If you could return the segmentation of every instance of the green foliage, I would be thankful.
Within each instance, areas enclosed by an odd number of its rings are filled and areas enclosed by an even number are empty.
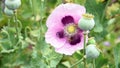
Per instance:
[[[44,38],[46,30],[47,30],[46,25],[46,20],[49,15],[54,8],[63,2],[62,0],[20,0],[22,1],[22,5],[21,6],[17,11],[17,21],[15,21],[15,17],[14,16],[10,17],[6,16],[2,11],[2,8],[0,7],[1,12],[0,13],[0,68],[68,68],[70,67],[77,62],[83,57],[83,50],[79,51],[78,51],[71,56],[64,56],[55,52],[54,48],[45,42],[45,38]],[[96,60],[96,68],[120,68],[120,38],[119,40],[120,32],[120,18],[119,14],[120,8],[119,10],[120,3],[119,1],[118,1],[114,3],[110,1],[112,0],[105,0],[102,2],[101,3],[102,0],[71,0],[71,1],[85,6],[86,8],[87,13],[90,13],[94,15],[95,16],[94,19],[96,24],[94,29],[90,32],[89,37],[94,36],[96,43],[97,47],[99,47],[101,52],[101,54]],[[73,66],[72,68],[83,68],[83,62],[79,62],[79,63]],[[91,68],[92,67],[91,60],[87,60],[89,68]],[[104,44],[105,41],[110,42],[110,45],[108,46]],[[116,11],[114,11],[110,8],[107,7],[111,7],[118,10]],[[110,6],[117,3],[117,7],[116,4],[114,7]],[[110,15],[110,17],[108,13],[112,14]]]
[[[84,5],[86,1],[87,0],[75,0],[75,3],[79,3],[80,5]]]
[[[106,6],[106,2],[103,3],[97,3],[96,0],[86,0],[85,6],[86,6],[86,11],[87,11],[87,13],[90,13],[92,14],[95,15],[95,22],[96,22],[96,25],[95,25],[94,32],[102,32],[103,31],[103,25],[102,24],[104,23],[105,24],[106,21],[103,21],[106,20],[104,19],[105,18],[105,14],[104,13],[105,13],[105,10],[107,6]],[[104,20],[103,20],[104,19]]]
[[[120,68],[120,48],[119,50],[120,46],[120,43],[118,43],[114,49],[114,56],[115,60],[114,58],[115,63],[115,67],[117,68]]]

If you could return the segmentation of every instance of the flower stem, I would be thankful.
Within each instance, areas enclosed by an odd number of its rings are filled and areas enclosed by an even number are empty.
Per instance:
[[[19,46],[20,41],[20,37],[22,28],[22,24],[21,21],[18,20],[16,10],[14,10],[14,20],[16,32],[16,38],[17,42],[15,48],[16,48],[18,44]]]
[[[35,7],[34,0],[30,0],[32,11],[34,19],[35,21],[35,8],[34,10]]]
[[[76,62],[75,64],[71,65],[71,67],[69,68],[71,68],[79,63],[83,61],[84,57],[83,58]]]
[[[85,31],[84,34],[84,51],[83,49],[84,53],[84,68],[87,68],[86,55],[86,48],[87,42],[87,38],[89,31]]]
[[[95,63],[95,59],[93,59],[92,65],[93,63],[93,68],[96,68]]]
[[[10,27],[10,17],[8,20],[8,27]]]
[[[15,27],[17,34],[17,41],[19,38],[19,34],[18,27],[18,23],[16,11],[14,9],[14,17]]]
[[[105,16],[106,10],[109,5],[109,4],[111,1],[112,0],[108,0],[104,10],[101,18],[102,23]]]
[[[32,11],[33,23],[32,25],[36,25],[37,24],[36,21],[36,17],[35,4],[35,0],[29,0],[31,9],[33,9],[30,11]],[[36,28],[36,26],[33,26],[33,28]]]
[[[28,36],[28,34],[27,34],[29,30],[30,33],[31,29],[31,28],[27,26],[25,29],[25,38],[29,37]]]
[[[39,34],[40,32],[38,39],[38,40],[42,40],[43,28],[44,30],[42,22],[43,20],[43,14],[45,13],[40,13],[40,19],[41,17],[39,24],[40,29],[39,27]],[[40,5],[41,11],[42,12],[44,12],[44,3],[46,2],[42,1],[41,2],[41,7]]]
[[[86,34],[84,34],[84,68],[86,68],[86,50],[85,52],[86,46]]]
[[[7,35],[8,33],[8,37],[9,41],[11,47],[12,45],[12,43],[10,38],[9,31],[8,31]],[[8,22],[8,27],[10,27],[10,21],[11,19],[9,17]]]

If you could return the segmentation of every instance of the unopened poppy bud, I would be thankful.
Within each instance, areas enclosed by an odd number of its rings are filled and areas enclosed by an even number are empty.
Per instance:
[[[12,16],[14,14],[13,10],[11,10],[6,7],[4,9],[4,13],[9,16]]]
[[[91,14],[83,14],[82,18],[79,20],[78,25],[79,28],[85,31],[91,30],[93,28],[95,24],[95,23],[93,18],[95,17]]]
[[[92,37],[88,39],[88,44],[95,44],[96,42],[94,38],[95,37]]]
[[[20,7],[21,4],[21,0],[5,0],[5,5],[6,5],[8,9],[14,10]]]

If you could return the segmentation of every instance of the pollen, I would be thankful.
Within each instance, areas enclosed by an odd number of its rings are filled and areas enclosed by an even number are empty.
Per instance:
[[[70,33],[74,33],[75,31],[75,26],[70,25],[69,27],[68,25],[67,31]]]
[[[76,27],[76,25],[74,24],[70,24],[66,26],[65,29],[65,33],[70,36],[75,34],[77,30]]]

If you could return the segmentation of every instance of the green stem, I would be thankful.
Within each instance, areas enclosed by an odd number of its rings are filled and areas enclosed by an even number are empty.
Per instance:
[[[33,12],[34,22],[36,22],[36,17],[35,8],[35,4],[34,0],[32,0],[32,8]]]
[[[11,47],[12,45],[12,44],[9,33],[8,31],[7,35],[8,33],[8,37],[10,45]],[[10,27],[10,17],[8,20],[8,27]]]
[[[19,28],[19,32],[21,32],[22,28],[22,25],[21,21],[17,19],[18,24]],[[20,35],[20,34],[19,33],[19,35]]]
[[[86,60],[86,31],[84,34],[84,51],[83,49],[84,53],[84,68],[86,68],[86,63],[87,65]]]
[[[9,32],[4,30],[5,31],[0,32],[6,34],[8,37],[8,39],[9,41],[11,47],[12,45],[10,37]]]
[[[40,29],[39,34],[40,32],[38,39],[38,40],[42,40],[41,36],[42,38],[43,26],[42,27],[43,16],[44,10],[43,11],[44,7],[44,1],[41,1],[41,5],[40,9],[41,7],[41,12],[43,12],[43,13],[40,13],[40,17],[41,17],[39,24],[39,28],[40,26],[39,31]]]
[[[83,49],[84,53],[84,68],[87,68],[87,64],[86,57],[86,50],[87,42],[88,38],[87,40],[89,31],[85,31],[84,34],[84,51]]]
[[[93,59],[92,64],[93,64],[93,68],[96,68],[95,63],[95,59]]]
[[[35,7],[34,0],[30,0],[32,10],[33,14],[34,17],[35,15]]]
[[[25,29],[25,38],[29,37],[28,36],[28,33],[27,35],[28,31],[31,31],[31,28],[27,26]]]
[[[8,20],[8,27],[10,27],[10,17]]]
[[[36,15],[35,10],[35,0],[30,0],[29,3],[30,1],[31,10],[32,8],[33,19],[34,23],[33,24],[36,22],[35,18],[36,20],[36,16],[34,15]]]
[[[84,60],[84,56],[83,58],[76,62],[75,64],[71,65],[71,67],[70,68],[74,67],[76,65]]]
[[[102,22],[105,16],[106,10],[111,0],[108,0],[104,10],[101,18],[101,20]]]
[[[21,20],[20,22],[17,18],[17,14],[15,10],[14,11],[14,20],[16,32],[17,36],[16,41],[17,39],[16,47],[18,45],[20,40],[19,36],[21,35],[22,25]]]
[[[14,11],[14,19],[15,27],[17,34],[17,41],[19,39],[19,35],[18,24],[16,11]]]

